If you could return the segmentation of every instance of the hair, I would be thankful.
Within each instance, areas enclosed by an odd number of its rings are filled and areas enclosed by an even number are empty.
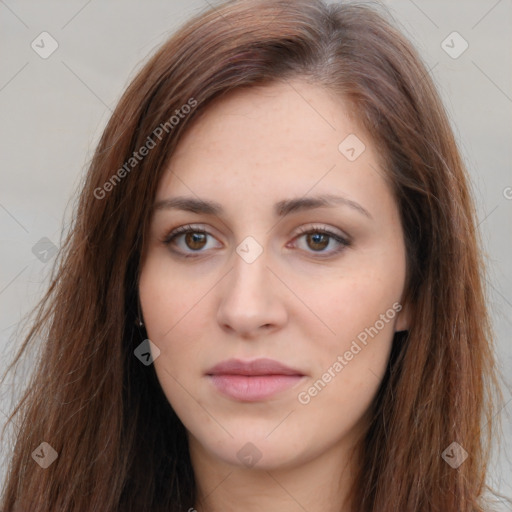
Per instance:
[[[360,443],[358,465],[350,495],[353,509],[361,512],[486,511],[486,475],[496,423],[492,420],[499,391],[491,325],[486,305],[485,272],[467,175],[443,106],[426,66],[412,46],[379,8],[356,3],[327,5],[319,0],[240,0],[225,2],[195,16],[160,47],[136,75],[121,98],[104,131],[81,184],[72,224],[56,257],[48,290],[34,310],[38,314],[8,370],[37,339],[42,341],[30,383],[9,418],[18,427],[0,507],[4,511],[183,511],[194,505],[197,494],[184,427],[164,395],[152,365],[143,366],[133,353],[145,336],[135,322],[138,306],[138,281],[154,196],[166,166],[185,131],[213,101],[236,89],[299,79],[323,88],[345,101],[382,156],[382,168],[399,208],[407,254],[407,274],[403,301],[410,310],[410,329],[395,335],[386,374],[371,406],[369,426]],[[58,460],[44,470],[30,456],[44,440],[58,452]],[[455,470],[441,458],[442,452],[455,440],[470,456]],[[150,139],[155,145],[142,159],[130,160]],[[157,126],[166,133],[156,137]],[[177,123],[169,120],[182,112]]]

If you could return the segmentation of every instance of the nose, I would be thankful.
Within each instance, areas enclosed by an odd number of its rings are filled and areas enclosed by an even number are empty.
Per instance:
[[[283,298],[285,290],[282,284],[267,265],[266,251],[250,264],[236,253],[234,255],[234,267],[223,281],[221,289],[221,297],[218,309],[217,320],[222,329],[235,333],[240,337],[250,338],[282,328],[287,323],[287,313]]]

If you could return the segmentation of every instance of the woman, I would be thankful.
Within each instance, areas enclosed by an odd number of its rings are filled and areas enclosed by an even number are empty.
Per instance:
[[[59,268],[19,355],[38,334],[46,339],[32,384],[13,414],[20,426],[1,510],[76,511],[290,510],[369,511],[485,511],[485,481],[496,384],[490,327],[484,299],[481,259],[467,177],[445,113],[427,71],[406,39],[373,9],[360,5],[325,5],[319,1],[240,1],[230,1],[190,21],[153,56],[126,90],[102,137],[83,186],[73,228],[62,250]]]

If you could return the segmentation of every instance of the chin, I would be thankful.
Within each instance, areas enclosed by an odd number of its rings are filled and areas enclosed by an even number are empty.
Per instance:
[[[243,469],[254,471],[270,471],[289,468],[295,466],[301,462],[299,454],[290,446],[278,446],[273,443],[253,443],[249,441],[243,442],[236,442],[226,450],[219,450],[215,455],[227,464]]]
[[[308,445],[307,441],[300,436],[292,437],[285,429],[280,436],[276,429],[276,422],[270,426],[266,424],[258,428],[238,428],[234,431],[227,428],[233,437],[226,435],[219,439],[214,439],[211,435],[194,437],[194,443],[200,445],[199,452],[208,452],[210,456],[228,465],[251,470],[259,470],[266,471],[291,468],[307,461],[309,457],[306,449]],[[314,447],[312,442],[309,447]],[[271,432],[274,428],[277,432]]]

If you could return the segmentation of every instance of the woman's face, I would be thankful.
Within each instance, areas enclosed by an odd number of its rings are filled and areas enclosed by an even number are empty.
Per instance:
[[[408,327],[404,308],[400,314],[406,267],[406,256],[398,209],[386,182],[372,141],[349,116],[343,103],[319,87],[299,82],[238,90],[210,106],[181,141],[159,186],[138,290],[149,340],[161,350],[153,364],[163,391],[189,433],[191,454],[230,464],[267,469],[297,465],[329,453],[335,454],[351,447],[365,425],[364,416],[384,376],[394,332]],[[184,227],[190,232],[176,234],[175,229]]]

